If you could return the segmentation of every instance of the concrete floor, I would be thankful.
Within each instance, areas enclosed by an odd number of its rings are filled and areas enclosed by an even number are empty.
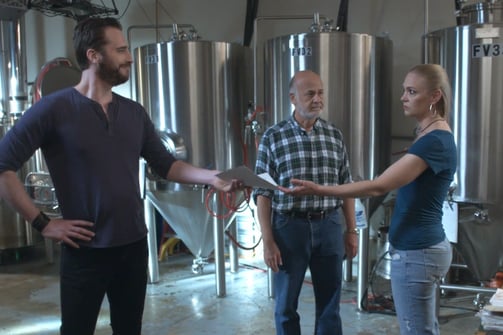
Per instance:
[[[261,255],[242,257],[238,273],[225,272],[226,296],[220,299],[216,295],[214,265],[210,263],[204,267],[202,274],[197,275],[192,272],[192,256],[184,253],[168,257],[160,263],[160,282],[148,285],[144,317],[143,335],[164,335],[208,334],[231,335],[274,334],[273,315],[274,300],[268,299],[267,276]],[[58,252],[55,253],[55,263],[48,264],[42,245],[17,256],[18,260],[3,262],[0,266],[0,334],[11,335],[39,335],[58,334],[59,321]],[[346,335],[386,334],[391,335],[400,334],[394,315],[384,312],[368,312],[380,310],[373,304],[369,305],[369,311],[358,312],[356,306],[356,281],[344,283],[341,311]],[[441,318],[441,330],[443,335],[475,334],[480,324],[472,303],[475,294],[465,294],[442,299]],[[314,302],[308,274],[301,296],[299,309],[303,334],[312,334],[314,323]],[[109,306],[105,300],[95,335],[112,334],[108,325]],[[381,278],[383,287],[387,282]]]

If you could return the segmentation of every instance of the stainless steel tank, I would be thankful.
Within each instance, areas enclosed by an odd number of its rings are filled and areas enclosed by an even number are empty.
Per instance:
[[[332,31],[328,25],[324,24],[321,30],[306,33],[283,36],[271,39],[265,43],[263,80],[264,98],[264,116],[267,127],[289,117],[293,110],[289,97],[289,82],[294,73],[300,70],[311,70],[319,74],[324,84],[325,105],[322,117],[336,125],[342,131],[349,156],[354,180],[373,179],[387,167],[390,160],[391,139],[390,135],[391,117],[391,79],[392,43],[388,38],[356,33],[348,33],[344,31]],[[358,301],[362,301],[366,291],[368,276],[368,229],[364,229],[360,235],[358,257]],[[381,198],[371,198],[364,201],[370,215],[379,205]],[[350,261],[346,268],[345,278],[352,279]],[[319,27],[315,14],[315,24],[311,26]]]
[[[36,240],[31,227],[24,219],[24,218],[11,208],[3,199],[0,203],[0,257],[3,250],[12,249],[17,249],[34,245]],[[33,166],[29,160],[18,173],[21,179],[25,177]],[[3,137],[10,127],[6,125],[0,125],[0,137]],[[2,263],[1,256],[0,258],[0,264]]]
[[[350,157],[353,177],[356,180],[373,178],[387,167],[390,159],[390,140],[391,52],[392,44],[389,39],[365,34],[350,33],[333,31],[296,34],[275,38],[266,42],[264,68],[264,111],[267,125],[271,125],[290,116],[293,110],[288,93],[289,81],[296,71],[309,69],[319,74],[324,84],[325,105],[322,117],[334,123],[343,133]]]
[[[253,98],[253,81],[251,65],[251,49],[233,43],[196,40],[178,40],[146,45],[135,49],[137,95],[140,103],[147,109],[166,146],[176,157],[199,167],[224,170],[241,165],[254,166],[255,145],[245,133],[249,103]],[[207,258],[213,249],[213,232],[211,225],[213,218],[209,211],[219,211],[213,198],[207,201],[208,189],[198,186],[163,182],[150,175],[148,181],[147,196],[180,238],[197,258]]]
[[[494,4],[488,3],[480,3],[466,7],[461,15],[464,21],[469,20],[474,21],[467,24],[443,29],[426,34],[425,41],[427,50],[425,63],[438,63],[445,67],[451,81],[453,97],[452,113],[450,122],[454,132],[458,149],[458,171],[455,178],[454,200],[473,203],[497,203],[503,201],[503,173],[503,154],[501,144],[503,140],[501,129],[503,125],[503,117],[501,111],[503,104],[503,49],[503,21],[501,16],[503,5],[499,2]],[[479,22],[490,18],[498,21]]]
[[[24,24],[24,18],[15,16],[16,18],[9,17],[7,21],[0,18],[0,139],[5,134],[28,107],[28,98],[26,86],[26,70]],[[19,215],[4,201],[0,201],[0,252],[5,249],[15,249],[34,245],[34,240],[31,228],[20,215]],[[32,167],[28,161],[18,173],[21,179],[25,177]],[[20,11],[19,15],[23,15]]]
[[[425,63],[436,63],[442,65],[448,73],[452,87],[452,113],[450,119],[458,150],[458,169],[454,182],[453,200],[459,203],[458,216],[459,227],[457,249],[476,278],[480,280],[488,280],[503,264],[503,252],[498,248],[503,230],[503,213],[500,208],[503,197],[503,150],[501,145],[503,138],[501,131],[503,120],[501,109],[503,105],[503,2],[498,0],[473,3],[464,6],[458,14],[460,25],[431,32],[424,36]]]
[[[34,154],[29,162],[31,168],[25,178],[25,188],[37,207],[51,217],[61,217],[58,201],[49,171],[41,150],[39,149]],[[81,71],[72,63],[70,59],[62,57],[57,57],[45,63],[40,70],[33,85],[31,94],[33,103],[37,103],[42,98],[59,90],[77,85],[81,77]]]

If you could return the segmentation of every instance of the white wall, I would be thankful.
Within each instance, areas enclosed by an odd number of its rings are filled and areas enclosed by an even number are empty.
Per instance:
[[[425,17],[427,18],[429,31],[455,26],[454,1],[448,0],[424,1],[402,0],[349,0],[348,21],[348,33],[366,33],[376,36],[388,35],[393,44],[392,98],[392,136],[411,136],[414,125],[413,121],[403,116],[400,100],[402,79],[409,67],[421,62],[421,38],[425,31]],[[166,0],[162,1],[144,0],[131,0],[129,8],[125,12],[127,0],[116,1],[126,33],[130,27],[131,49],[160,40],[167,40],[171,35],[171,29],[161,29],[157,35],[155,29],[145,29],[133,28],[140,25],[185,24],[193,24],[205,40],[242,43],[243,38],[246,9],[246,0]],[[28,66],[27,71],[29,81],[34,81],[37,74],[43,64],[56,57],[67,57],[74,60],[71,38],[75,20],[60,16],[48,17],[35,10],[30,10],[25,15]],[[336,21],[340,1],[318,0],[259,0],[258,17],[309,15],[317,12]],[[258,26],[257,44],[270,38],[291,34],[307,32],[311,21],[262,20]],[[116,89],[120,94],[129,95],[129,82]],[[106,6],[111,7],[111,0],[102,0]],[[425,16],[425,3],[428,3],[429,10]]]

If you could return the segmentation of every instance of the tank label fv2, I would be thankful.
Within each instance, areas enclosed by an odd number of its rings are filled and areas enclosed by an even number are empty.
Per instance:
[[[312,56],[312,47],[293,47],[295,48],[290,48],[292,57],[301,56]]]
[[[494,57],[503,56],[503,44],[497,43],[492,43],[490,44],[473,44],[472,47],[472,58],[490,57]]]

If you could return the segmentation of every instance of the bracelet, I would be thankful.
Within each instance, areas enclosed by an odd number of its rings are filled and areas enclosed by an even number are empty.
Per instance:
[[[47,225],[49,224],[50,220],[50,219],[46,214],[41,211],[37,217],[31,222],[31,226],[35,229],[40,232],[42,232]]]
[[[352,234],[359,235],[359,230],[356,228],[352,228],[354,229],[346,230],[345,233],[348,234]]]

